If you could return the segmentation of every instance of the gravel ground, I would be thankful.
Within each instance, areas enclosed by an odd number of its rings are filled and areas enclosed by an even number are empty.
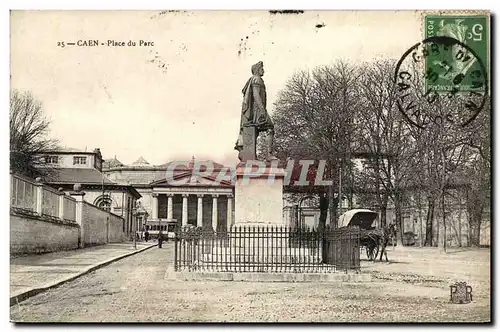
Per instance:
[[[153,248],[119,261],[57,288],[38,295],[11,307],[11,320],[18,322],[395,322],[406,321],[459,322],[464,321],[485,322],[490,321],[490,250],[472,250],[441,254],[434,249],[410,249],[402,248],[387,252],[391,262],[362,262],[363,269],[373,273],[373,281],[362,283],[270,283],[165,281],[164,275],[168,265],[172,264],[172,243],[168,243],[163,249]],[[462,305],[449,304],[449,285],[456,280],[467,281],[473,288],[473,303]]]

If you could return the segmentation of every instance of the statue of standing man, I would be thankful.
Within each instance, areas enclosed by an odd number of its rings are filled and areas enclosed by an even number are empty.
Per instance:
[[[267,161],[277,159],[272,154],[274,146],[274,125],[267,111],[266,106],[267,99],[266,94],[266,88],[262,77],[264,74],[263,62],[260,61],[251,67],[252,77],[249,78],[242,91],[243,97],[239,136],[234,149],[239,151],[238,157],[240,161],[257,160],[256,151],[256,146],[257,138],[260,132],[268,132],[267,148],[268,150]]]

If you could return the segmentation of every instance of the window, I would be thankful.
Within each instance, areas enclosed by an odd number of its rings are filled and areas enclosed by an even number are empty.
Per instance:
[[[104,195],[99,197],[95,200],[94,205],[109,212],[111,211],[112,200],[111,199],[108,195]]]
[[[74,156],[73,159],[73,165],[85,165],[86,163],[86,159],[87,159],[86,157]]]
[[[99,207],[104,210],[108,212],[112,211],[111,210],[111,205],[109,201],[103,201],[99,204],[98,208]]]
[[[45,156],[45,163],[48,164],[57,164],[58,162],[58,156]]]

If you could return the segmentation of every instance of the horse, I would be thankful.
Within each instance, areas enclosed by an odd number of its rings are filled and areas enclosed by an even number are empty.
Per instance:
[[[367,251],[367,255],[369,260],[375,260],[380,252],[380,262],[384,254],[387,262],[388,260],[386,248],[390,238],[394,238],[396,233],[395,224],[392,223],[387,226],[370,230],[362,230],[361,235],[360,242],[361,246],[365,246]],[[377,250],[375,254],[373,254],[375,250]]]
[[[386,226],[380,229],[381,230],[379,240],[379,246],[381,247],[380,254],[380,261],[382,261],[382,256],[385,255],[385,258],[388,263],[387,253],[386,248],[390,238],[394,240],[396,236],[396,230],[395,225],[396,224],[392,223],[388,225],[390,226]]]
[[[375,259],[378,254],[379,246],[379,236],[377,232],[375,232],[375,229],[371,229],[367,230],[361,230],[360,239],[360,245],[361,247],[365,247],[367,255],[367,258],[372,261]],[[374,256],[375,249],[376,251],[375,255]]]

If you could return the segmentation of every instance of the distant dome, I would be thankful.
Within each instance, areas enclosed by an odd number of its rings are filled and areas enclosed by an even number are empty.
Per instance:
[[[148,166],[150,165],[149,162],[147,162],[142,156],[131,165],[133,166]]]

